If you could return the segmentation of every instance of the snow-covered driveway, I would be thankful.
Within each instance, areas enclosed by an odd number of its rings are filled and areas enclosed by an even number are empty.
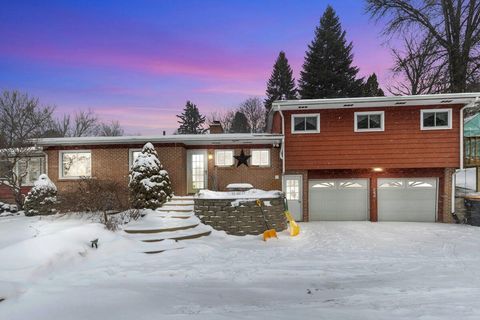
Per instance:
[[[287,233],[280,233],[280,240],[273,239],[265,243],[257,237],[229,237],[217,232],[208,237],[189,241],[185,249],[168,251],[157,255],[146,255],[137,250],[136,243],[119,235],[103,231],[99,225],[60,221],[51,222],[30,218],[11,218],[0,221],[0,295],[10,296],[0,306],[0,318],[9,320],[34,318],[53,319],[308,319],[480,319],[480,228],[458,225],[402,223],[330,222],[301,224],[302,232],[299,237],[290,238]],[[64,241],[62,247],[70,245],[69,254],[60,249],[43,261],[38,253],[29,260],[24,251],[39,241],[50,245],[56,234]],[[100,248],[94,251],[78,239],[81,229],[86,233],[86,241],[96,234],[100,237]],[[9,240],[8,233],[15,234],[16,244]],[[5,264],[6,259],[13,259],[20,262],[11,261]]]

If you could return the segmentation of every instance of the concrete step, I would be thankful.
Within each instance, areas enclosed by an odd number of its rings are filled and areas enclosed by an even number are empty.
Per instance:
[[[185,247],[180,247],[176,248],[163,249],[148,251],[144,251],[145,254],[155,254],[162,253],[166,251],[177,250],[183,249]]]
[[[206,231],[204,232],[187,235],[182,235],[174,236],[162,239],[150,239],[142,240],[140,241],[147,242],[160,242],[166,240],[174,240],[178,241],[195,239],[198,238],[206,236],[209,236],[211,233],[211,231]]]
[[[189,225],[174,227],[145,229],[127,229],[123,230],[127,233],[132,234],[150,234],[154,233],[171,232],[175,231],[191,229],[196,227],[200,224],[191,224],[193,225]]]
[[[156,211],[158,212],[193,212],[194,210],[193,206],[164,206],[160,208],[157,208]]]
[[[166,240],[175,240],[173,241],[193,239],[209,235],[212,229],[213,228],[201,224],[193,228],[186,229],[167,232],[155,233],[148,234],[144,233],[133,234],[129,234],[129,238],[143,242],[149,243],[154,242],[158,242]]]

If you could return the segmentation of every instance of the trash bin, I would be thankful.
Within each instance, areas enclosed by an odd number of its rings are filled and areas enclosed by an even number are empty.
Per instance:
[[[465,201],[466,215],[465,213],[466,223],[467,223],[473,226],[480,226],[480,193],[476,193],[478,194],[469,194],[465,196],[464,203]]]

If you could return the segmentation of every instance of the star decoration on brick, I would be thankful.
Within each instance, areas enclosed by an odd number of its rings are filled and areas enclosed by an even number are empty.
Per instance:
[[[252,156],[245,154],[243,149],[242,148],[240,155],[234,156],[234,157],[237,161],[237,167],[238,167],[243,164],[247,166],[248,168],[248,159]]]

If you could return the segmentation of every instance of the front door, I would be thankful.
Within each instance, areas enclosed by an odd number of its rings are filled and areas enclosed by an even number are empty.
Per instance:
[[[208,165],[207,150],[187,150],[187,179],[188,193],[195,193],[199,190],[208,188],[207,178],[208,176]]]
[[[285,195],[287,202],[289,210],[293,217],[297,221],[303,221],[302,212],[302,175],[285,175],[284,178],[284,184],[283,184]]]

